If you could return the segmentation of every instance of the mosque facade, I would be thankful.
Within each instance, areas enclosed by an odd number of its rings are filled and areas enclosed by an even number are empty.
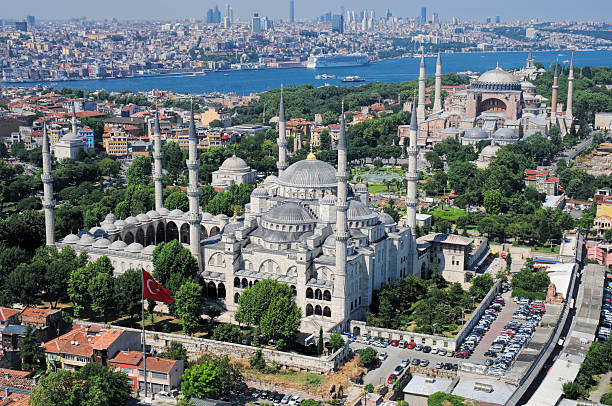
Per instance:
[[[161,174],[161,138],[157,114],[155,120],[153,156],[154,160],[155,210],[120,220],[110,213],[98,227],[68,235],[56,243],[53,219],[54,204],[47,134],[44,130],[43,170],[44,202],[48,245],[73,248],[78,252],[86,252],[92,260],[104,255],[109,257],[118,275],[131,268],[152,270],[152,253],[157,243],[178,240],[185,245],[198,261],[201,279],[208,297],[223,299],[228,311],[236,312],[241,292],[264,279],[275,279],[290,286],[302,314],[301,331],[317,334],[320,327],[327,331],[345,331],[350,320],[364,318],[372,300],[372,293],[384,285],[411,274],[420,276],[426,254],[419,255],[415,238],[417,191],[417,111],[413,108],[409,153],[407,209],[407,227],[401,227],[387,214],[373,210],[369,205],[369,193],[365,184],[349,184],[344,114],[340,115],[340,134],[338,140],[338,168],[317,159],[311,151],[306,159],[289,165],[287,159],[287,141],[282,92],[279,119],[279,139],[278,176],[270,175],[253,192],[242,216],[230,217],[201,212],[198,202],[199,187],[197,179],[198,162],[193,110],[191,117],[187,166],[189,173],[189,212],[163,208]],[[219,170],[243,175],[253,173],[243,167],[241,158],[230,157]]]

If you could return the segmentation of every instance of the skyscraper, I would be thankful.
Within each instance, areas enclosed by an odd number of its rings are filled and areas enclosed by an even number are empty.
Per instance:
[[[344,31],[344,16],[340,14],[334,14],[332,17],[332,32],[343,33]]]
[[[426,7],[422,7],[421,10],[421,24],[426,24],[427,20],[427,14]]]
[[[294,23],[295,19],[294,18],[294,0],[290,0],[289,3],[289,21],[290,23]]]
[[[254,13],[252,20],[252,23],[251,28],[253,33],[259,33],[262,31],[261,22],[261,18],[260,18],[258,13]]]
[[[35,26],[36,22],[35,20],[35,16],[27,16],[26,19],[28,26],[31,27]]]
[[[495,19],[495,23],[499,24],[501,22],[501,18],[500,16],[496,16]]]

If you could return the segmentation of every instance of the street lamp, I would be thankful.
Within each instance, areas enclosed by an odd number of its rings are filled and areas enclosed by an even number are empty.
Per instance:
[[[434,323],[432,324],[433,330],[433,334],[435,337],[435,328],[437,324],[438,323]]]

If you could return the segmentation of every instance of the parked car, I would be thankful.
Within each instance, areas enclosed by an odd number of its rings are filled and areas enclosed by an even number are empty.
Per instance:
[[[392,346],[397,347],[399,344],[399,340],[395,340],[395,339],[391,341],[390,344]]]
[[[381,352],[378,357],[379,360],[382,361],[386,360],[388,356],[389,355],[385,352]]]
[[[419,351],[423,350],[423,345],[419,344],[415,344],[417,345],[414,348],[414,350]]]
[[[416,343],[411,341],[411,342],[408,343],[406,347],[408,349],[414,349],[416,345]]]
[[[416,365],[415,366],[420,364],[420,360],[418,358],[414,358],[411,363],[412,365]]]
[[[398,377],[394,374],[392,374],[388,377],[387,382],[387,383],[392,384],[397,378]]]
[[[420,366],[423,367],[427,367],[429,365],[429,361],[426,359],[424,359],[420,361]]]

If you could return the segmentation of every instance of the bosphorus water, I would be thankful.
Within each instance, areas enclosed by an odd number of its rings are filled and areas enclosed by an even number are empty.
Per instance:
[[[215,92],[228,93],[232,92],[243,95],[280,87],[281,82],[287,86],[310,84],[321,87],[325,84],[354,86],[361,83],[340,83],[343,77],[357,75],[369,82],[379,81],[388,82],[408,81],[418,77],[420,58],[403,58],[382,61],[365,66],[317,69],[297,68],[282,69],[240,70],[224,72],[210,72],[205,75],[183,76],[160,76],[117,79],[86,80],[43,82],[44,85],[51,85],[57,88],[68,87],[91,91],[102,89],[109,91],[129,90],[134,91],[147,91],[155,89],[197,94]],[[469,71],[482,72],[495,68],[498,63],[501,68],[507,69],[524,67],[528,52],[504,52],[502,53],[459,53],[442,55],[442,73]],[[588,65],[601,66],[612,66],[612,51],[608,50],[574,52],[574,64],[579,67]],[[553,65],[557,57],[562,65],[569,65],[570,51],[533,52],[534,62],[541,62],[547,68]],[[428,76],[435,74],[435,58],[426,58],[426,71]],[[315,76],[324,73],[336,75],[338,79],[316,79]],[[21,86],[32,86],[38,83],[28,83]]]

